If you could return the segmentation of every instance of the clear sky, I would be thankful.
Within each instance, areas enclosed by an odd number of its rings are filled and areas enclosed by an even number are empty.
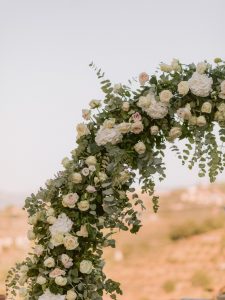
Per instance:
[[[113,82],[126,82],[130,77],[137,76],[142,70],[153,74],[160,61],[169,62],[175,57],[186,63],[197,62],[207,59],[211,62],[215,56],[225,58],[225,0],[172,0],[168,1],[156,0],[116,0],[110,1],[94,0],[0,0],[0,192],[31,194],[57,171],[61,168],[60,163],[62,158],[68,155],[75,146],[75,124],[81,121],[81,109],[87,107],[90,99],[102,97],[96,75],[87,65],[92,61],[102,68]],[[167,156],[168,168],[168,179],[159,186],[163,188],[189,185],[199,182],[195,171],[191,172],[180,166],[180,162],[169,152]]]

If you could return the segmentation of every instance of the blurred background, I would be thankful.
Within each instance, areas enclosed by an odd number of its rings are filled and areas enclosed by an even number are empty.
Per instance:
[[[0,292],[4,292],[4,280],[8,267],[25,255],[29,247],[26,237],[27,224],[26,215],[21,209],[25,197],[39,188],[61,168],[61,161],[75,146],[75,125],[82,120],[81,115],[82,108],[87,108],[90,99],[101,99],[102,95],[95,75],[88,65],[92,60],[106,72],[107,77],[115,83],[127,83],[128,79],[135,77],[142,71],[153,74],[161,61],[169,63],[173,58],[178,58],[184,63],[198,62],[206,59],[211,63],[215,57],[225,58],[225,44],[224,40],[225,22],[224,14],[225,4],[224,0],[175,0],[165,1],[141,0],[137,1],[69,0],[19,0],[0,0],[0,171]],[[190,171],[180,163],[173,153],[168,148],[166,152],[167,178],[163,183],[157,184],[157,190],[161,197],[159,214],[152,214],[150,200],[146,198],[147,211],[142,214],[144,225],[139,235],[117,234],[118,248],[105,253],[108,263],[106,267],[107,273],[116,280],[121,281],[124,292],[123,300],[175,300],[187,295],[212,297],[225,283],[225,217],[224,213],[225,201],[225,185],[224,174],[220,175],[216,184],[210,185],[207,178],[202,179],[198,178],[196,169]]]

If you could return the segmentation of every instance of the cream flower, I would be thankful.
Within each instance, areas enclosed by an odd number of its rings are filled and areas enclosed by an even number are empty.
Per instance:
[[[72,290],[68,290],[66,296],[66,300],[76,300],[77,299],[77,295],[75,291],[71,289]]]
[[[56,294],[52,294],[49,290],[48,288],[47,290],[45,290],[44,294],[40,296],[39,296],[38,300],[65,300],[65,295]]]
[[[177,113],[178,117],[184,120],[189,120],[191,116],[191,112],[189,108],[185,107],[183,108],[179,108],[176,113]]]
[[[68,194],[63,196],[62,205],[65,207],[74,208],[79,198],[78,194],[76,193],[70,193]]]
[[[149,82],[149,75],[145,72],[143,72],[139,74],[139,81],[140,85],[144,85],[148,80]]]
[[[72,250],[76,249],[79,245],[78,240],[78,238],[69,234],[67,234],[64,238],[64,245],[67,250]]]
[[[150,106],[152,98],[150,94],[146,95],[148,96],[143,96],[139,97],[139,101],[137,102],[137,106],[146,109],[144,108],[148,108]]]
[[[96,171],[96,169],[95,165],[91,165],[88,167],[90,172],[92,173]]]
[[[80,230],[76,232],[76,235],[82,237],[88,237],[88,232],[86,226],[87,225],[81,225]]]
[[[211,113],[212,109],[212,104],[209,102],[204,102],[201,108],[201,111],[204,113],[209,113],[207,114]]]
[[[224,95],[225,93],[225,80],[223,80],[220,85],[221,91]]]
[[[73,261],[71,257],[70,257],[66,254],[62,254],[61,257],[61,261],[64,267],[67,268],[71,268],[69,267],[73,266]]]
[[[181,136],[182,135],[182,131],[180,127],[172,127],[169,132],[169,137],[172,141],[173,140]]]
[[[66,158],[63,158],[62,162],[61,162],[64,168],[66,168],[70,165],[70,161],[68,157],[64,157]]]
[[[171,67],[173,71],[178,72],[182,71],[181,70],[181,68],[179,60],[175,59],[173,59],[171,63]]]
[[[52,225],[55,223],[57,219],[53,216],[49,216],[48,218],[47,216],[47,223],[51,224]]]
[[[65,213],[61,213],[58,217],[55,223],[51,226],[49,228],[50,231],[52,236],[56,235],[56,234],[60,233],[64,234],[70,232],[71,228],[72,230],[73,223],[66,215]]]
[[[40,285],[42,285],[46,284],[47,281],[46,278],[40,275],[39,275],[36,280],[36,282]]]
[[[120,131],[119,130],[118,126],[116,126],[112,128],[105,128],[101,126],[97,133],[95,138],[95,142],[96,142],[98,146],[105,145],[108,143],[110,143],[114,145],[122,141],[122,137],[123,137]]]
[[[65,271],[59,268],[56,268],[50,272],[49,275],[50,278],[55,278],[59,276],[63,276],[67,273]]]
[[[83,109],[82,112],[82,117],[86,120],[90,120],[91,115],[91,111],[88,109]]]
[[[34,249],[34,253],[39,257],[41,256],[44,251],[44,247],[41,245],[36,245]]]
[[[118,125],[118,130],[123,134],[125,134],[129,132],[130,130],[131,124],[126,122],[123,122]]]
[[[106,173],[104,172],[99,172],[98,175],[99,180],[102,182],[105,182],[103,181],[107,180],[108,177]]]
[[[191,116],[189,120],[189,125],[193,126],[197,124],[197,117],[195,116]]]
[[[115,123],[115,118],[111,118],[106,120],[105,120],[103,124],[103,128],[107,128],[110,129],[114,127]]]
[[[160,63],[160,67],[161,71],[166,72],[168,73],[172,71],[172,66],[167,64],[162,63],[161,65]]]
[[[190,90],[194,95],[202,97],[208,97],[212,89],[213,80],[210,78],[205,74],[200,74],[196,72],[192,74],[192,76],[188,81]]]
[[[59,276],[55,278],[55,283],[60,286],[65,286],[67,283],[67,278],[60,276]]]
[[[86,191],[89,193],[95,193],[96,192],[96,188],[94,186],[90,185],[89,184],[86,188]]]
[[[55,266],[55,262],[54,258],[50,257],[44,260],[44,266],[48,268],[51,268]]]
[[[91,100],[89,104],[89,105],[91,108],[92,109],[93,109],[97,108],[101,106],[101,101],[99,100]]]
[[[85,163],[89,166],[98,164],[97,163],[97,161],[95,156],[90,156],[86,158]]]
[[[162,90],[164,91],[160,92],[159,97],[161,102],[165,103],[169,103],[170,99],[174,96],[173,95],[170,90]]]
[[[144,127],[142,122],[141,121],[137,121],[137,122],[131,124],[131,129],[129,130],[133,133],[138,134],[143,131]]]
[[[47,216],[54,216],[55,214],[55,210],[51,207],[47,209],[46,212]]]
[[[82,182],[82,177],[80,173],[76,172],[74,172],[71,177],[72,178],[72,182],[76,184],[78,184]]]
[[[189,90],[189,86],[188,81],[181,81],[178,85],[178,93],[183,96],[186,96],[184,95],[188,94]]]
[[[90,171],[88,167],[87,169],[86,167],[81,170],[82,175],[86,176],[85,177],[89,175]]]
[[[142,117],[140,113],[139,112],[135,112],[131,117],[131,119],[135,122],[141,121]]]
[[[87,211],[90,207],[89,201],[85,200],[81,200],[83,201],[78,202],[78,209],[81,211]]]
[[[52,247],[56,247],[62,244],[63,244],[64,236],[64,234],[62,233],[57,233],[53,234],[50,240],[50,243],[54,246]]]
[[[28,220],[28,223],[31,225],[36,225],[37,221],[38,223],[38,218],[37,214],[33,214],[35,215],[30,216]]]
[[[146,147],[144,143],[140,141],[141,142],[136,143],[134,146],[135,151],[139,154],[141,154],[145,153],[146,149]]]
[[[200,127],[205,126],[207,124],[206,120],[204,116],[201,116],[197,117],[197,125]]]
[[[20,268],[20,272],[23,273],[27,273],[29,269],[28,266],[23,264]]]
[[[151,126],[150,129],[151,135],[157,135],[159,132],[159,127],[155,125],[153,126]]]
[[[90,131],[86,124],[80,123],[79,123],[76,128],[77,130],[77,139],[78,139],[83,136],[91,134],[90,133]]]
[[[130,107],[130,106],[129,102],[123,102],[122,106],[122,110],[126,112],[129,111]]]
[[[92,272],[93,268],[92,262],[88,260],[82,260],[80,264],[80,268],[79,268],[81,273],[86,274],[90,274]]]
[[[196,68],[196,72],[198,72],[200,74],[204,74],[208,67],[208,64],[204,62],[201,62],[197,64]]]

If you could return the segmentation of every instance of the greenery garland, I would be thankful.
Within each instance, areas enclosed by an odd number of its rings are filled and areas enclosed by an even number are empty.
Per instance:
[[[106,278],[103,270],[104,262],[102,258],[103,247],[115,247],[115,242],[111,235],[117,230],[129,230],[133,233],[137,233],[141,226],[136,208],[137,204],[144,209],[143,203],[132,187],[137,173],[142,190],[152,196],[154,211],[158,209],[158,197],[154,195],[155,178],[165,179],[164,151],[168,140],[171,144],[171,148],[190,169],[198,163],[200,176],[204,176],[208,170],[210,181],[214,181],[218,173],[224,171],[225,161],[224,146],[225,136],[225,62],[217,57],[214,67],[205,61],[197,64],[185,65],[174,59],[170,65],[161,64],[157,75],[140,74],[139,79],[140,84],[136,90],[132,90],[131,83],[127,86],[119,84],[112,86],[111,82],[104,78],[104,74],[91,63],[91,67],[95,69],[105,96],[103,101],[95,100],[90,101],[90,109],[83,110],[83,117],[86,122],[77,125],[77,148],[73,150],[71,159],[65,157],[62,162],[65,170],[58,173],[55,178],[47,181],[45,188],[40,188],[37,194],[26,199],[25,208],[29,215],[29,223],[33,227],[28,232],[28,238],[34,241],[34,248],[25,261],[10,270],[7,280],[8,299],[15,299],[17,292],[25,300],[85,300],[102,300],[104,292],[110,294],[112,299],[116,299],[116,294],[123,294],[118,283]],[[178,148],[174,141],[185,139],[186,143],[183,149]],[[215,135],[213,128],[219,123],[219,135]],[[127,195],[132,192],[132,201]]]

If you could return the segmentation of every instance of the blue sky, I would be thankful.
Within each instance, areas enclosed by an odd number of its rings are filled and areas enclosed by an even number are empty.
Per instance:
[[[30,194],[61,168],[60,163],[62,158],[68,155],[75,146],[75,125],[81,121],[81,109],[87,107],[90,99],[102,97],[96,75],[87,66],[92,60],[105,71],[108,77],[115,83],[124,82],[143,71],[154,73],[160,61],[169,62],[175,57],[186,63],[197,62],[207,59],[211,62],[215,56],[225,58],[224,25],[225,0],[158,1],[146,0],[133,1],[119,0],[108,1],[98,0],[94,1],[24,0],[0,0],[0,136],[1,140],[0,153],[0,192]],[[200,181],[196,174],[196,169],[192,172],[181,166],[179,161],[169,151],[167,155],[168,178],[158,189],[171,187],[192,185]]]

